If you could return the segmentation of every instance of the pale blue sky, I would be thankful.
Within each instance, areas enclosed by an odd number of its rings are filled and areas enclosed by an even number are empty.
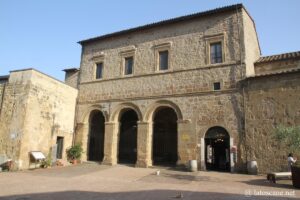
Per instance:
[[[63,80],[65,75],[61,70],[65,68],[75,67],[79,67],[80,63],[81,46],[77,42],[81,40],[97,36],[162,20],[233,4],[239,3],[243,3],[255,21],[259,39],[263,55],[269,55],[300,50],[300,0],[209,0],[134,0],[102,0],[43,0],[0,0],[0,75],[6,75],[11,70],[33,67],[58,79]]]

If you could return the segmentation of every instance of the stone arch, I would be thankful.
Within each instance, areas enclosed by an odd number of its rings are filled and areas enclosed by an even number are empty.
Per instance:
[[[182,121],[183,120],[183,116],[181,111],[178,105],[177,105],[171,101],[167,100],[160,100],[155,102],[149,106],[148,107],[145,113],[144,117],[144,121],[147,122],[152,122],[155,111],[157,111],[157,108],[162,107],[168,107],[172,108],[175,112],[177,116],[178,121]]]
[[[107,112],[102,110],[102,106],[100,105],[93,105],[89,107],[82,113],[82,114],[79,118],[78,123],[80,123],[87,124],[89,121],[90,114],[94,111],[98,111],[102,112],[103,115],[105,119],[105,122],[109,121],[108,120],[108,116]]]
[[[95,161],[102,162],[104,155],[104,148],[105,128],[105,118],[102,112],[97,109],[92,110],[90,113],[88,125],[88,126],[87,147],[86,145],[87,150],[86,152],[87,154],[87,159],[90,161]]]
[[[208,128],[204,136],[204,146],[203,153],[204,151],[205,168],[209,170],[220,171],[231,171],[231,155],[230,151],[231,147],[230,142],[230,135],[228,131],[224,128],[221,126],[210,126],[212,127]]]
[[[153,115],[152,134],[152,160],[154,165],[176,165],[178,158],[178,119],[177,114],[173,108],[168,106],[161,106],[156,109]]]
[[[209,126],[209,127],[205,129],[203,136],[204,139],[205,137],[206,139],[207,135],[211,129],[218,128],[222,129],[227,133],[229,138],[231,138],[231,135],[227,128],[223,127],[225,126],[215,125],[211,125],[213,126]]]
[[[138,117],[138,120],[141,121],[143,120],[142,114],[138,106],[132,103],[128,103],[130,102],[126,103],[122,103],[118,105],[114,108],[110,117],[110,122],[118,122],[121,115],[121,111],[122,112],[128,109],[131,109],[135,111]]]

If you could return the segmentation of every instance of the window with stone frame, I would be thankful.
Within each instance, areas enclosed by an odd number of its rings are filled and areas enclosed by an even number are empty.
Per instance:
[[[96,79],[102,79],[103,77],[103,62],[98,62],[100,63],[96,63]]]
[[[226,45],[226,37],[227,39],[226,33],[216,33],[218,34],[209,35],[205,35],[204,37],[206,49],[206,64],[208,65],[213,64],[220,64],[225,63],[226,59],[226,53],[227,49],[225,43]]]
[[[131,57],[125,57],[124,60],[124,75],[128,75],[133,74],[134,60],[133,56],[129,56]]]
[[[155,58],[155,71],[158,72],[166,72],[170,70],[171,70],[171,61],[170,59],[172,42],[165,42],[163,43],[158,44],[154,46],[153,46]]]
[[[168,70],[169,68],[169,51],[167,50],[163,51],[159,51],[159,70]]]
[[[210,60],[211,64],[221,63],[223,62],[222,43],[220,42],[214,42],[216,43],[211,43],[210,46]]]

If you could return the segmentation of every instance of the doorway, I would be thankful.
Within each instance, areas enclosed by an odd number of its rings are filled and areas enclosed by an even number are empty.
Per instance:
[[[56,156],[57,159],[62,159],[63,151],[63,149],[64,137],[57,137],[56,144],[57,145]]]
[[[211,127],[207,132],[205,136],[205,160],[206,168],[207,170],[220,171],[225,171],[229,172],[230,170],[230,138],[228,133],[224,128],[220,127]]]

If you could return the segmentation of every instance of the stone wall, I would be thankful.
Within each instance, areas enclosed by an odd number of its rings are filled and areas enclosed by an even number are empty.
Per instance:
[[[245,58],[243,59],[246,64],[246,76],[251,76],[255,74],[254,66],[254,62],[259,59],[259,58],[261,54],[258,39],[256,30],[255,25],[253,20],[245,10],[243,9],[242,17],[243,28],[241,31],[243,35],[242,39],[243,47],[242,51],[246,53],[242,54]]]
[[[9,82],[5,91],[4,102],[0,123],[1,127],[0,134],[2,142],[2,148],[0,153],[4,153],[16,162],[16,168],[23,169],[30,167],[29,162],[29,151],[41,151],[46,155],[48,155],[52,146],[56,143],[56,137],[60,136],[64,137],[63,159],[66,159],[65,150],[72,145],[73,131],[77,90],[70,87],[59,81],[32,69],[11,72]]]
[[[19,160],[22,138],[25,132],[24,127],[24,122],[26,114],[27,96],[29,89],[25,84],[23,85],[19,83],[15,82],[6,86],[4,95],[3,100],[0,118],[0,154],[6,154],[7,156],[15,161],[17,166],[19,165]]]
[[[122,99],[158,97],[170,97],[176,95],[187,95],[189,94],[213,92],[213,82],[220,82],[222,90],[230,90],[236,88],[237,81],[241,79],[242,70],[240,65],[232,64],[221,64],[217,66],[202,68],[198,68],[191,70],[186,70],[174,72],[164,72],[150,75],[129,77],[111,80],[103,80],[80,84],[80,90],[78,98],[79,102],[89,102],[110,101]]]
[[[282,60],[269,62],[257,63],[255,65],[255,74],[258,75],[272,73],[276,73],[289,70],[296,69],[300,69],[300,64],[299,59],[285,59],[287,60]]]
[[[245,115],[246,125],[246,142],[247,160],[257,160],[259,172],[263,173],[271,171],[287,171],[287,156],[289,152],[272,140],[272,135],[276,126],[280,125],[289,126],[300,125],[300,72],[293,72],[295,73],[290,73],[268,76],[263,76],[249,79],[246,89],[246,102],[247,102]]]
[[[5,83],[0,83],[0,113],[1,115],[2,103],[3,95],[5,88]]]
[[[110,80],[116,78],[127,78],[122,75],[122,52],[129,50],[135,50],[134,71],[134,76],[145,75],[152,75],[160,72],[156,70],[155,47],[164,44],[170,45],[170,71],[185,70],[199,68],[204,68],[211,65],[207,62],[207,51],[208,45],[207,41],[212,37],[219,36],[224,39],[225,63],[236,63],[240,58],[240,43],[238,26],[241,26],[237,18],[240,14],[229,12],[225,12],[217,15],[213,15],[183,22],[171,24],[167,26],[162,26],[137,32],[115,37],[112,39],[101,40],[83,45],[83,50],[80,71],[81,69],[81,83],[95,80],[95,60],[99,57],[103,57],[104,64],[103,75],[103,80],[107,79]]]
[[[78,89],[78,85],[79,79],[78,81],[79,75],[79,71],[77,70],[73,70],[75,71],[66,71],[65,78],[65,83],[70,86],[74,88]]]

